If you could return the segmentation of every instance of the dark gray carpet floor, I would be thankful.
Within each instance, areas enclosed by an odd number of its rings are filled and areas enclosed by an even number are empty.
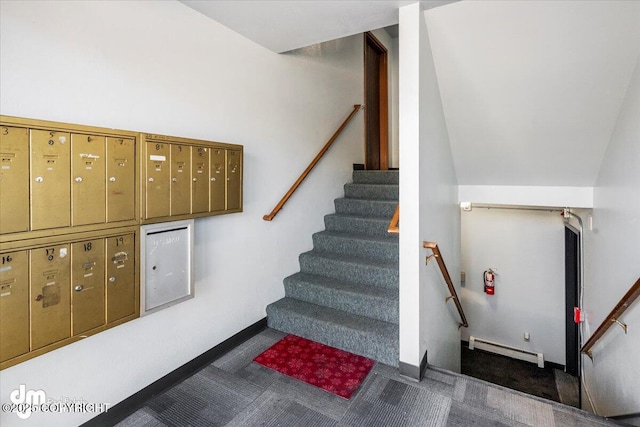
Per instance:
[[[461,372],[466,375],[523,392],[555,401],[561,402],[556,384],[554,369],[548,366],[540,368],[535,364],[480,350],[471,350],[463,344],[461,360]]]
[[[466,376],[434,368],[427,369],[423,380],[419,382],[399,376],[397,368],[377,363],[352,398],[347,400],[254,363],[252,359],[285,335],[268,328],[239,346],[202,370],[170,389],[148,401],[145,405],[118,425],[124,427],[153,426],[358,426],[366,427],[379,426],[534,426],[555,427],[616,425],[604,419],[555,402],[528,395]]]

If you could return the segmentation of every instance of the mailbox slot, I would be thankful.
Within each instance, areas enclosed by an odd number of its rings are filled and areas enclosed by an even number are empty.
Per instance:
[[[30,250],[31,266],[30,296],[31,320],[31,351],[70,337],[71,329],[70,290],[70,254],[68,245],[59,245]]]
[[[191,205],[191,147],[185,145],[171,144],[171,215],[182,215],[190,213]]]
[[[0,268],[0,363],[4,361],[29,352],[30,347],[29,338],[29,266],[27,250],[18,252],[0,254],[1,261]]]
[[[133,233],[121,236],[112,237],[106,238],[107,274],[106,290],[107,300],[107,324],[135,313],[136,306],[135,295],[135,241]]]
[[[107,210],[107,222],[115,222],[135,219],[135,144],[133,139],[119,138],[108,137],[106,146],[107,154],[106,172]]]
[[[72,243],[72,289],[71,296],[73,327],[72,335],[78,335],[105,324],[105,248],[103,239]]]
[[[70,160],[70,133],[39,130],[31,130],[31,230],[37,230],[70,226],[71,218]]]
[[[82,225],[104,223],[106,219],[106,208],[105,157],[105,137],[79,134],[71,134],[72,172],[72,225]]]
[[[7,127],[3,126],[0,129],[0,200],[3,200],[0,204],[0,234],[27,231],[29,227],[29,215],[30,211],[29,194],[29,151],[28,132],[26,128]]]

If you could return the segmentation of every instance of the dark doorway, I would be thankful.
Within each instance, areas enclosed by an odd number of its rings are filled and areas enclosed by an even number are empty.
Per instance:
[[[387,75],[387,50],[371,33],[367,32],[364,38],[364,72],[365,94],[365,164],[367,170],[388,170],[388,98]]]
[[[574,376],[579,376],[580,365],[579,350],[579,325],[574,322],[574,307],[579,307],[579,232],[571,227],[566,225],[565,230],[565,303],[566,329],[566,357],[565,368],[566,372]]]

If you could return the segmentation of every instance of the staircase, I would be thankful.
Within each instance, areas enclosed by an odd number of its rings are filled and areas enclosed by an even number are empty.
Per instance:
[[[353,171],[353,183],[345,185],[345,197],[335,200],[336,213],[325,216],[326,230],[313,235],[314,249],[299,256],[300,272],[284,279],[285,297],[267,307],[268,323],[269,327],[362,355],[393,366],[398,366],[398,236],[387,234],[387,228],[398,202],[398,171]]]

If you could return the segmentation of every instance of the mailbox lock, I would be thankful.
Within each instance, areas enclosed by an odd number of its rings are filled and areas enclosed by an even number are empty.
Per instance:
[[[193,181],[196,182],[197,180],[197,178],[193,178]]]
[[[82,291],[84,287],[82,286],[84,285],[78,285],[74,287],[74,290],[78,292]]]
[[[49,140],[48,143],[50,145],[54,145],[54,141],[53,140]]]
[[[35,181],[39,183],[43,182],[43,178],[41,177],[37,177],[36,176]]]
[[[154,182],[154,178],[152,176],[150,179],[149,177],[149,182]]]
[[[116,277],[113,276],[108,278],[109,282],[114,283],[116,281]]]
[[[76,176],[75,181],[79,183],[83,181],[83,178],[81,177],[77,177]]]
[[[44,298],[43,295],[39,294],[41,295],[37,295],[35,298],[35,301],[40,301]]]
[[[177,182],[178,181],[177,178],[173,177],[175,178],[172,178],[172,182]]]
[[[211,179],[212,182],[215,182],[216,180],[215,176],[214,178],[213,176]]]
[[[114,177],[110,177],[109,180],[111,182],[116,182],[116,178]]]

